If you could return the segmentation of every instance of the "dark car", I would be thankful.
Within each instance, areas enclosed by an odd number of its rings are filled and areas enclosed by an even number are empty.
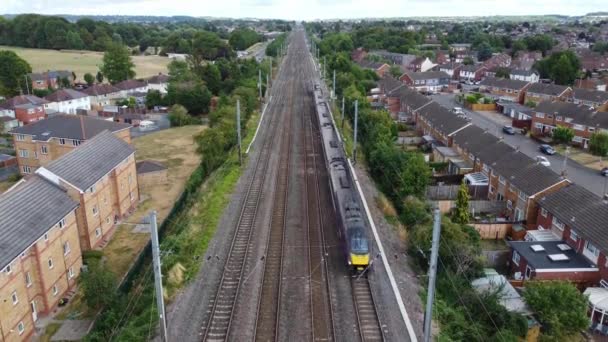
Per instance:
[[[551,146],[546,144],[543,144],[539,146],[539,150],[543,153],[549,155],[554,155],[556,152]]]
[[[608,167],[603,167],[605,168],[602,168],[600,172],[601,174],[602,175],[608,177]]]
[[[502,131],[506,134],[511,135],[515,135],[515,131],[513,127],[511,126],[503,126]]]

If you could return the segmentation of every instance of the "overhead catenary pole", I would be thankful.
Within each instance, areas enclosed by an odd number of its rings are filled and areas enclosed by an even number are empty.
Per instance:
[[[438,257],[441,226],[441,214],[439,208],[435,206],[434,213],[434,222],[432,236],[432,241],[431,256],[429,272],[429,281],[428,285],[426,311],[424,318],[424,342],[431,342],[431,331],[432,311],[434,299]]]
[[[333,92],[332,99],[336,96],[336,71],[334,68],[333,73],[333,80],[332,84],[333,88]]]
[[[241,134],[240,107],[240,100],[237,99],[236,110],[236,128],[237,132],[238,146],[239,164],[242,165],[242,153],[241,138]]]
[[[561,175],[565,177],[566,175],[567,177],[567,162],[569,155],[570,151],[570,147],[568,146],[567,146],[564,154],[564,158],[561,173]]]
[[[273,68],[272,58],[269,59],[270,66],[269,71],[271,81],[272,79],[272,66]]]
[[[354,127],[354,139],[352,151],[353,159],[354,162],[356,163],[357,136],[358,120],[358,100],[355,100],[355,108]]]
[[[267,86],[266,91],[266,96],[268,96],[268,94],[270,87],[269,79],[269,75],[267,73],[266,77],[266,81],[267,85],[265,86]]]
[[[323,79],[327,78],[326,77],[326,56],[324,56],[323,63]]]
[[[150,220],[151,240],[153,260],[153,264],[155,285],[157,308],[160,320],[161,338],[163,342],[167,342],[167,330],[166,313],[164,303],[162,280],[160,253],[157,225],[156,211],[152,211],[149,218]]]
[[[259,69],[258,76],[258,81],[259,95],[259,99],[261,105],[262,97],[262,84],[261,73],[261,69]]]
[[[30,95],[29,84],[27,76],[27,75],[28,74],[24,75],[26,88],[27,90],[27,94]]]

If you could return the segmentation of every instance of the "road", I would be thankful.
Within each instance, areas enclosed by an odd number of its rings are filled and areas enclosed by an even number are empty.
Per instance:
[[[564,156],[559,154],[551,156],[543,155],[539,150],[539,143],[521,134],[511,135],[502,134],[502,126],[511,124],[510,118],[497,113],[480,113],[462,108],[471,119],[471,122],[481,128],[487,130],[499,138],[503,138],[505,142],[532,158],[541,155],[547,157],[551,164],[550,168],[560,175],[564,167]],[[608,183],[608,177],[601,176],[598,171],[590,169],[568,158],[565,167],[567,178],[599,196],[603,196],[606,191]],[[431,96],[433,100],[447,108],[462,107],[462,105],[456,102],[454,94],[439,94]]]

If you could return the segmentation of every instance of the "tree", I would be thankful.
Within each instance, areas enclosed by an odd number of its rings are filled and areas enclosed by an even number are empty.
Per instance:
[[[392,65],[389,70],[389,72],[393,77],[398,78],[403,74],[401,68],[397,65]]]
[[[90,73],[85,73],[83,77],[88,86],[89,86],[93,85],[95,81],[95,77]]]
[[[12,51],[0,51],[0,94],[9,97],[11,97],[25,92],[26,88],[26,75],[32,72],[31,66],[27,62]]]
[[[574,286],[567,282],[529,282],[526,286],[524,293],[524,297],[527,303],[536,314],[540,321],[543,327],[543,337],[547,340],[558,341],[562,341],[584,329],[588,326],[589,322],[587,315],[587,300],[583,294]]]
[[[608,153],[608,133],[602,132],[597,132],[592,134],[590,141],[589,147],[591,152],[596,155],[602,156],[606,156]]]
[[[240,28],[233,30],[230,34],[229,39],[229,43],[233,49],[238,50],[244,50],[261,40],[261,38],[259,34],[253,30],[248,28]]]
[[[72,85],[71,84],[70,80],[66,77],[61,77],[59,80],[59,84],[61,88],[68,88]]]
[[[190,114],[197,115],[208,113],[211,99],[211,94],[207,88],[200,82],[192,82],[188,82],[175,84],[171,83],[169,84],[167,98],[169,104],[179,104],[185,107]]]
[[[146,107],[150,109],[150,108],[154,108],[155,106],[159,106],[164,104],[163,97],[160,91],[158,90],[149,90],[147,94],[146,95]]]
[[[92,309],[98,309],[112,303],[116,297],[117,290],[116,289],[117,283],[115,275],[98,261],[91,261],[88,266],[88,270],[80,274],[79,283],[84,295],[84,299],[88,307]]]
[[[117,83],[134,77],[135,75],[134,66],[129,51],[126,46],[114,43],[115,44],[110,44],[104,54],[102,63],[100,70],[110,83]]]
[[[463,181],[460,186],[458,191],[456,203],[456,207],[454,211],[452,220],[456,223],[463,224],[468,223],[470,218],[469,209],[469,197],[468,188],[467,184]]]
[[[102,83],[104,79],[104,76],[102,72],[100,71],[98,71],[96,75],[96,79],[98,83]]]
[[[172,106],[169,112],[168,117],[172,127],[177,127],[186,125],[191,124],[192,120],[191,116],[187,112],[186,108],[180,105],[176,104],[176,105]]]
[[[466,56],[463,60],[463,64],[466,65],[472,65],[474,64],[474,60],[469,56]]]
[[[499,67],[496,72],[496,75],[494,75],[498,78],[502,78],[509,79],[510,77],[510,70],[507,68],[503,67]]]
[[[571,85],[578,76],[581,65],[580,60],[574,52],[568,50],[554,53],[549,57],[539,61],[534,64],[535,69],[539,71],[541,78],[550,78],[555,81],[556,84],[567,85]]]
[[[492,57],[492,48],[489,43],[485,42],[484,42],[479,46],[478,51],[478,59],[479,61],[483,61],[487,60]]]
[[[553,131],[552,136],[552,140],[557,143],[562,144],[567,144],[571,142],[575,135],[574,130],[571,128],[563,126],[557,126]]]

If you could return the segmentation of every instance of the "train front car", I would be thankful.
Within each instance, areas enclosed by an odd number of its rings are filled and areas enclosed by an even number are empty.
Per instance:
[[[366,232],[365,224],[362,215],[359,205],[356,202],[352,200],[345,204],[345,219],[344,221],[346,233],[345,239],[348,247],[348,263],[353,271],[358,272],[362,272],[369,266],[370,256],[369,241]]]

